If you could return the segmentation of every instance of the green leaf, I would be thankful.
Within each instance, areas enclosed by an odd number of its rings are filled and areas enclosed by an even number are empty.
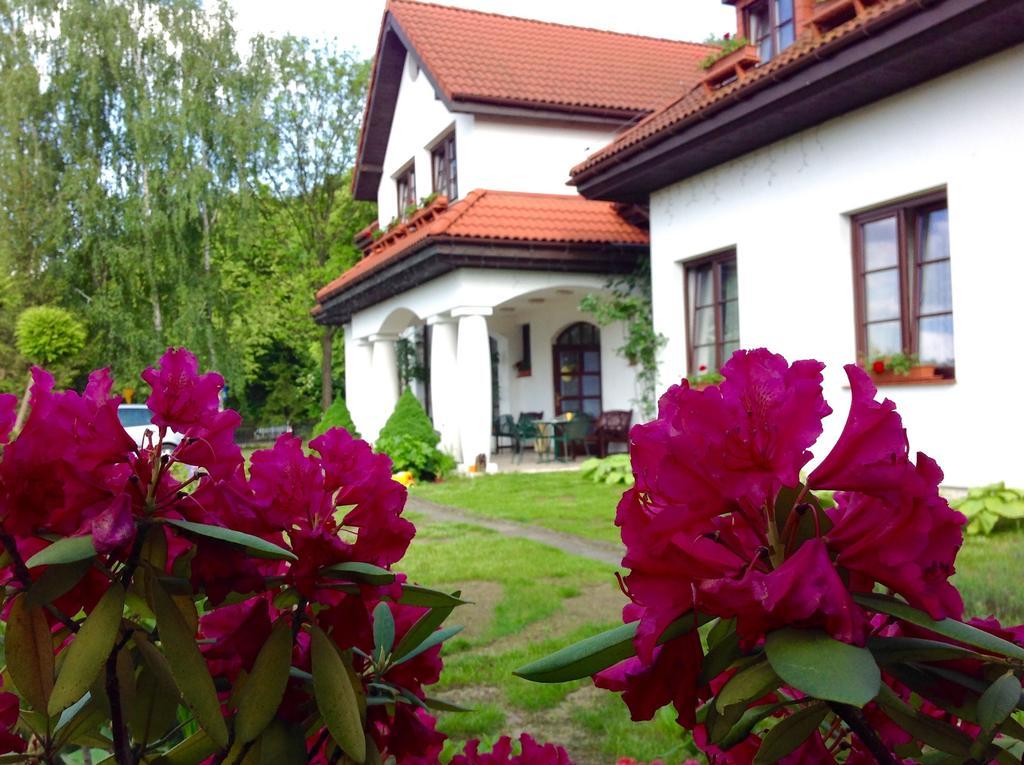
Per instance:
[[[999,655],[1017,659],[1024,659],[1024,648],[990,634],[974,627],[952,619],[937,621],[930,618],[927,614],[900,601],[881,595],[856,594],[853,599],[860,605],[871,610],[884,613],[962,643]]]
[[[400,660],[430,637],[452,612],[452,607],[442,608],[438,607],[429,610],[419,618],[400,640],[393,654],[395,661]]]
[[[290,551],[250,534],[222,527],[180,520],[168,519],[166,523],[194,534],[219,541],[243,547],[254,557],[289,560],[294,562],[298,560],[297,556]]]
[[[379,657],[387,656],[394,646],[395,630],[393,615],[387,602],[381,601],[373,610],[373,634],[375,654]]]
[[[392,666],[398,665],[410,660],[459,633],[464,629],[462,626],[453,626],[448,628],[434,632],[421,642],[419,646],[410,651],[401,658],[393,662]]]
[[[321,569],[320,574],[327,577],[360,583],[375,585],[384,585],[393,583],[396,577],[394,573],[384,568],[367,563],[353,561],[329,566]]]
[[[125,592],[119,583],[113,582],[84,622],[68,647],[47,705],[47,713],[51,716],[58,714],[83,696],[100,673],[117,640],[123,612]]]
[[[733,707],[738,707],[742,710],[758,699],[766,695],[779,686],[780,678],[769,662],[763,660],[736,673],[729,679],[716,696],[714,703],[714,707],[718,713],[723,714]]]
[[[212,678],[195,640],[195,631],[187,624],[178,607],[155,578],[152,582],[151,591],[160,639],[176,684],[186,704],[214,744],[220,749],[226,749],[228,744],[228,733]]]
[[[700,680],[705,685],[743,656],[738,635],[734,629],[719,638],[717,642],[711,644],[709,635],[709,643],[710,647],[701,665]]]
[[[153,761],[153,765],[196,765],[218,752],[218,747],[203,729],[199,729],[193,734]]]
[[[982,695],[978,702],[978,721],[984,730],[993,731],[1006,720],[1016,708],[1021,699],[1021,682],[1012,671],[1008,671],[991,684]]]
[[[235,724],[235,737],[238,742],[245,743],[255,740],[273,719],[283,697],[288,680],[291,662],[292,644],[291,629],[287,620],[280,618],[258,654],[240,699]]]
[[[910,735],[927,745],[944,752],[962,757],[968,756],[972,740],[961,731],[937,719],[921,714],[902,701],[888,686],[883,685],[877,697],[878,703],[889,718]]]
[[[47,619],[41,608],[29,607],[27,595],[19,594],[13,600],[6,628],[6,652],[7,668],[20,695],[37,711],[46,712],[54,683],[54,659],[53,642]]]
[[[27,590],[27,602],[30,607],[43,606],[62,596],[73,588],[81,579],[93,564],[90,558],[67,564],[51,564]]]
[[[60,539],[33,555],[25,564],[29,569],[43,565],[65,564],[95,557],[96,552],[91,535],[68,537]]]
[[[880,669],[867,649],[840,642],[821,631],[792,629],[788,628],[769,633],[765,645],[766,655],[772,666],[785,683],[814,698],[862,707],[878,695],[881,682]]]
[[[332,737],[347,755],[358,762],[364,762],[366,755],[366,745],[357,698],[346,668],[334,645],[322,630],[314,625],[311,629],[311,653],[314,693],[318,707]]]
[[[512,674],[534,682],[559,683],[588,677],[621,661],[635,655],[634,639],[640,621],[635,621],[612,629],[571,645],[517,670]],[[690,612],[669,625],[659,639],[659,645],[688,633],[715,618]]]
[[[945,661],[966,658],[981,658],[975,651],[939,641],[918,638],[900,637],[870,637],[867,642],[867,648],[879,663],[895,663],[907,661],[924,662]]]
[[[259,765],[286,765],[292,763],[305,763],[307,759],[305,740],[301,729],[293,725],[288,725],[280,720],[274,720],[263,732],[259,739]]]
[[[460,713],[472,711],[471,709],[449,702],[436,698],[427,696],[423,699],[427,707],[439,711],[457,712]]]
[[[470,601],[463,600],[455,595],[416,585],[404,584],[402,588],[402,594],[399,600],[400,604],[424,607],[454,607],[470,603]]]
[[[754,759],[754,765],[771,765],[792,752],[816,731],[829,712],[828,707],[823,703],[818,702],[810,705],[784,718],[764,735],[761,745]]]

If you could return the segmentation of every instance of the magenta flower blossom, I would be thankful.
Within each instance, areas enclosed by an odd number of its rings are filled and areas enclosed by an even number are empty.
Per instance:
[[[632,602],[624,611],[624,621],[639,619],[635,657],[594,676],[596,685],[621,692],[635,719],[650,719],[658,708],[672,701],[684,727],[694,728],[696,705],[711,694],[692,669],[700,664],[700,643],[690,636],[655,647],[667,626],[691,610],[735,621],[741,644],[751,650],[770,632],[785,627],[817,628],[846,643],[864,645],[870,618],[852,597],[881,584],[937,618],[961,616],[962,602],[950,580],[965,521],[937,492],[943,474],[927,455],[910,461],[906,432],[892,402],[877,402],[870,378],[856,367],[848,367],[853,403],[841,437],[803,485],[799,473],[812,458],[811,448],[822,432],[822,419],[832,412],[822,395],[822,363],[786,360],[762,349],[736,352],[721,370],[725,380],[718,386],[694,391],[685,380],[662,396],[657,420],[633,427],[630,447],[636,484],[623,495],[616,517],[626,549],[624,586]],[[782,762],[817,762],[821,740],[813,738]],[[836,490],[836,508],[822,513],[810,489]],[[749,762],[720,752],[712,762]]]
[[[451,759],[451,765],[572,765],[568,755],[564,748],[551,744],[540,745],[527,733],[520,735],[520,755],[513,754],[513,741],[507,736],[498,739],[490,753],[479,753],[480,742],[476,740],[467,743],[464,752]]]
[[[223,377],[215,373],[199,374],[198,361],[190,352],[183,348],[169,350],[159,359],[158,368],[150,368],[142,373],[142,379],[151,386],[152,391],[146,404],[153,413],[153,421],[159,428],[169,428],[186,435],[194,426],[202,426],[219,410],[220,402],[219,395],[224,383]]]

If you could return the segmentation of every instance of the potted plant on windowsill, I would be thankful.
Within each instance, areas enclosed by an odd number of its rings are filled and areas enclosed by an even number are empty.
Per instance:
[[[936,379],[940,377],[934,364],[921,364],[915,355],[899,353],[885,356],[874,357],[868,369],[876,383],[882,384],[889,383],[905,383]]]
[[[725,378],[717,371],[709,371],[707,365],[700,365],[696,374],[688,375],[687,380],[691,388],[695,390],[701,390],[718,384]]]
[[[515,368],[517,372],[517,377],[530,377],[532,374],[531,366],[527,362],[520,360],[515,363]]]

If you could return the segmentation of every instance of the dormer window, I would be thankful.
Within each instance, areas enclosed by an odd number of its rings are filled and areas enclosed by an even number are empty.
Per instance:
[[[408,212],[416,207],[415,162],[411,160],[394,176],[396,184],[398,217],[403,219],[408,216]]]
[[[431,154],[433,185],[433,192],[440,196],[444,196],[453,201],[458,198],[455,134],[454,129],[439,141],[433,148]]]
[[[758,49],[762,63],[772,59],[795,41],[794,0],[758,0],[745,8],[746,36]]]

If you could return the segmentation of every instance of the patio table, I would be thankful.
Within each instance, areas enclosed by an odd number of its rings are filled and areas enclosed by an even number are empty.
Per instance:
[[[538,461],[546,461],[545,457],[549,455],[551,460],[564,462],[568,462],[568,444],[564,442],[563,433],[565,424],[571,420],[563,415],[549,420],[536,420],[537,434],[534,440],[534,449],[538,456]],[[562,440],[562,455],[558,454],[558,443]]]

